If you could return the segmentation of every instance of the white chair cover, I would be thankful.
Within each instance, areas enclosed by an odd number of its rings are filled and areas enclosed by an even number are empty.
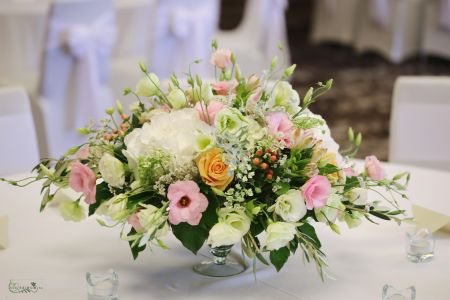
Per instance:
[[[405,163],[447,170],[450,171],[450,137],[449,133],[450,125],[450,77],[400,77],[396,82],[393,97],[393,106],[391,118],[389,160],[393,162]]]
[[[209,64],[210,48],[211,41],[217,28],[218,20],[218,0],[212,0],[182,1],[177,0],[166,0],[158,3],[153,53],[150,63],[151,71],[156,73],[162,78],[168,78],[173,71],[181,75],[181,72],[187,72],[189,68],[189,64],[198,59],[202,60],[202,64],[192,67],[193,72],[206,76],[211,75],[212,69]]]
[[[314,3],[314,13],[312,27],[311,40],[317,43],[327,41],[349,45],[354,42],[358,19],[360,17],[362,6],[362,0],[316,0]]]
[[[247,0],[245,8],[243,20],[237,29],[229,31],[218,31],[217,38],[220,47],[232,49],[235,54],[238,62],[241,68],[246,74],[259,73],[268,67],[273,56],[277,55],[279,58],[280,67],[283,68],[290,65],[290,55],[285,22],[285,12],[289,2],[285,0]],[[284,50],[284,61],[280,56],[278,45],[282,46]]]
[[[410,0],[406,1],[400,0],[389,0],[389,14],[384,13],[384,8],[380,9],[381,13],[378,13],[380,20],[384,20],[384,16],[388,16],[383,26],[377,22],[373,22],[371,15],[371,3],[384,3],[379,7],[385,7],[385,2],[370,2],[375,0],[364,0],[364,6],[361,14],[355,46],[357,50],[361,52],[368,51],[375,51],[382,55],[394,63],[399,63],[405,59],[419,54],[421,39],[421,28],[423,8],[423,0]]]
[[[449,31],[450,31],[450,0],[440,0],[439,3],[439,22],[441,27]]]
[[[424,36],[423,37],[422,47],[423,53],[430,55],[442,57],[450,60],[450,4],[449,5],[450,0],[435,0],[433,1],[427,1],[425,8],[425,18],[423,32]]]
[[[77,127],[84,126],[89,119],[96,119],[104,109],[112,104],[110,92],[106,87],[109,62],[115,35],[115,27],[112,0],[84,0],[82,1],[71,1],[57,2],[53,4],[48,30],[48,38],[39,97],[35,101],[35,113],[39,131],[41,153],[45,156],[58,156],[62,154],[70,147],[82,142],[84,137],[79,136],[76,132]],[[40,137],[45,135],[45,139]]]
[[[32,113],[29,100],[26,92],[23,87],[4,87],[0,89],[0,128],[2,128],[0,135],[1,142],[0,153],[0,176],[31,171],[32,168],[39,162],[38,147]]]
[[[390,12],[391,14],[390,7],[390,1],[392,0],[369,0],[369,14],[373,21],[380,26],[387,28],[389,24],[390,20]]]

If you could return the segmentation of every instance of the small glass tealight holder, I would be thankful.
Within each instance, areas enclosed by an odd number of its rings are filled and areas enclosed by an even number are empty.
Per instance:
[[[112,268],[106,273],[95,273],[87,272],[86,275],[88,296],[88,300],[118,300],[118,288],[119,282],[118,275]]]
[[[414,286],[411,286],[405,290],[399,291],[391,285],[386,284],[383,286],[382,295],[382,300],[415,300],[416,298],[416,290]]]
[[[411,261],[415,263],[426,262],[431,260],[434,256],[434,238],[430,230],[426,228],[413,227],[406,231],[406,244],[407,258]]]

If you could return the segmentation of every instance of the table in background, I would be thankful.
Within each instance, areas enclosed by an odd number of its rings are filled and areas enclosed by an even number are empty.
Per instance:
[[[39,214],[39,185],[33,185],[22,189],[0,184],[0,214],[7,214],[10,219],[10,233],[11,239],[9,248],[0,251],[0,299],[20,299],[8,292],[9,280],[24,279],[34,280],[44,288],[28,299],[86,299],[85,271],[103,271],[113,267],[118,271],[120,279],[119,289],[120,299],[233,299],[303,299],[318,300],[339,299],[380,300],[383,284],[388,283],[400,289],[413,285],[417,288],[417,299],[450,300],[450,236],[437,235],[435,257],[430,263],[416,264],[407,261],[405,253],[405,230],[394,223],[382,222],[379,226],[366,222],[358,228],[349,231],[342,223],[342,234],[337,235],[324,226],[316,226],[324,251],[328,256],[329,270],[337,280],[328,279],[322,283],[312,264],[304,265],[300,253],[291,258],[278,275],[273,267],[267,267],[259,264],[255,282],[251,268],[242,274],[228,278],[210,278],[193,273],[191,266],[203,260],[202,256],[194,256],[170,235],[165,239],[172,250],[167,251],[154,247],[154,253],[145,250],[134,262],[127,244],[119,239],[118,231],[100,227],[93,218],[81,223],[66,222],[52,209]],[[450,182],[450,173],[392,164],[385,164],[390,175],[409,169],[412,174],[409,193],[411,199],[439,197],[443,200],[448,196],[447,187]],[[200,252],[208,253],[206,247]]]

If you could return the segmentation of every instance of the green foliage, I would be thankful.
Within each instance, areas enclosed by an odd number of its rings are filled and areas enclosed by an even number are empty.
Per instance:
[[[319,167],[319,174],[322,175],[326,175],[335,173],[339,171],[339,168],[336,166],[332,164],[328,164],[322,167]]]
[[[270,260],[271,262],[275,267],[278,273],[280,271],[283,266],[286,262],[289,256],[290,256],[290,252],[288,248],[287,247],[283,247],[277,250],[270,251]]]
[[[89,213],[88,215],[90,216],[95,213],[95,212],[100,205],[104,202],[112,198],[114,196],[113,195],[110,191],[107,183],[106,182],[102,182],[96,186],[96,202],[93,204],[89,205]]]
[[[293,120],[293,122],[294,126],[300,129],[309,129],[321,126],[325,124],[325,121],[317,118],[309,117],[301,117]]]
[[[318,249],[319,248],[321,247],[321,243],[317,235],[313,226],[307,223],[304,224],[298,227],[298,230],[308,237],[311,243],[315,245]]]
[[[141,252],[146,249],[146,245],[139,246],[139,243],[135,243],[134,241],[129,241],[130,249],[132,253],[133,259],[136,260],[140,252]],[[137,232],[132,228],[128,235],[129,236],[135,235]],[[134,244],[136,245],[133,245]]]

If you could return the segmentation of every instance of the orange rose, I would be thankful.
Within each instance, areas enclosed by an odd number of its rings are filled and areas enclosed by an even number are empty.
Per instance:
[[[197,164],[199,171],[201,177],[204,182],[210,186],[218,189],[223,191],[230,183],[233,179],[233,174],[230,175],[229,169],[228,165],[223,162],[222,157],[223,150],[219,148],[213,148],[208,150],[201,154],[197,160]]]

